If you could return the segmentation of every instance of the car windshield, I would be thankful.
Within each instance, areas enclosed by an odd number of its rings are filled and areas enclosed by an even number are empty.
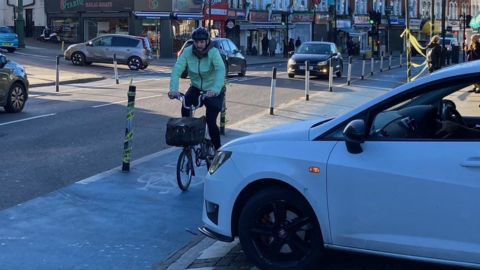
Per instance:
[[[0,33],[13,33],[13,32],[10,28],[6,27],[0,27]]]
[[[301,45],[297,52],[297,53],[302,54],[329,54],[331,53],[330,48],[330,46],[326,44],[305,44]]]

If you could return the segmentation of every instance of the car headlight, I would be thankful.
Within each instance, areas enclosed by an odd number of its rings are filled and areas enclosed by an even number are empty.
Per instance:
[[[288,65],[295,65],[296,63],[297,62],[293,59],[291,57],[288,61]]]
[[[327,65],[328,63],[328,61],[320,61],[322,62],[318,62],[319,67],[320,66]]]
[[[211,176],[221,165],[222,165],[229,159],[232,153],[233,152],[227,151],[217,151],[215,155],[208,171]]]

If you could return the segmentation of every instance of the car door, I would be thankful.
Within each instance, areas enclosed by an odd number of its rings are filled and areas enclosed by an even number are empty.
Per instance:
[[[88,61],[97,62],[107,62],[108,57],[113,55],[112,51],[111,50],[112,40],[112,36],[103,36],[92,40],[92,45],[86,47],[87,52],[86,55]]]
[[[220,48],[225,56],[225,61],[228,66],[226,66],[226,68],[228,72],[232,72],[236,71],[236,65],[234,57],[232,56],[232,52],[230,47],[228,41],[223,39],[219,41],[219,44]]]
[[[0,68],[0,104],[6,104],[8,95],[11,85],[12,81],[11,80],[11,75],[13,72],[12,64],[8,63],[2,68]]]
[[[364,152],[353,154],[348,151],[345,142],[339,142],[332,151],[327,164],[327,188],[332,241],[334,245],[356,249],[363,249],[388,253],[474,263],[480,263],[480,234],[478,230],[480,223],[480,140],[447,140],[439,139],[425,140],[389,138],[381,141],[367,138],[361,146]]]
[[[236,71],[241,72],[243,64],[243,58],[241,53],[236,46],[231,40],[226,40],[228,43],[231,50],[231,53],[230,58],[232,58],[234,59],[233,63],[234,62],[236,68],[235,69]]]
[[[142,40],[136,38],[120,37],[114,37],[113,41],[113,45],[112,49],[116,56],[118,63],[126,64],[129,58],[133,55],[134,51],[137,47],[137,46],[141,41]],[[112,60],[113,58],[113,53],[112,55]]]

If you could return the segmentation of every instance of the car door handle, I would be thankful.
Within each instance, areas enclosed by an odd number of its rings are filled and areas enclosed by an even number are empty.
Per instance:
[[[480,157],[471,157],[473,158],[468,158],[468,159],[462,162],[461,161],[461,166],[464,167],[480,167]]]

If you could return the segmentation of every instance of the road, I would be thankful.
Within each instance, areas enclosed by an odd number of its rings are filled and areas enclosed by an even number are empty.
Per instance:
[[[103,193],[105,187],[95,183],[78,192],[79,186],[69,186],[78,181],[120,166],[122,158],[128,84],[116,85],[111,79],[100,82],[62,87],[61,93],[54,93],[50,87],[35,88],[31,92],[31,97],[22,113],[13,115],[0,112],[0,131],[2,155],[0,159],[2,166],[0,170],[3,187],[0,191],[0,208],[10,215],[16,211],[12,206],[22,204],[33,209],[29,220],[36,220],[35,215],[44,215],[40,227],[49,216],[48,207],[42,210],[27,202],[35,198],[55,196],[52,192],[62,189],[62,194],[75,189],[76,197],[67,199],[73,204],[64,206],[70,208],[79,207],[72,202],[82,202],[77,197],[92,200],[91,208],[97,193]],[[284,65],[265,65],[250,68],[246,77],[230,77],[227,93],[227,116],[229,126],[253,119],[269,110],[270,98],[270,75],[273,66],[278,68],[275,96],[275,107],[280,108],[304,98],[304,78],[287,79]],[[165,125],[168,118],[180,116],[179,102],[167,99],[169,72],[152,72],[147,74],[137,74],[134,79],[137,92],[135,105],[134,132],[132,161],[168,148],[164,143]],[[405,71],[400,69],[379,73],[376,65],[376,74],[364,80],[359,79],[361,71],[358,67],[353,70],[352,84],[359,92],[378,91],[375,95],[403,83]],[[333,257],[326,269],[394,269],[378,267],[392,261],[370,257],[342,257],[337,260]],[[181,193],[173,193],[168,201],[172,204],[169,211],[177,208],[178,222],[184,223],[189,222],[195,226],[199,223],[201,204],[179,206]],[[157,259],[163,261],[172,249],[177,249],[190,240],[182,235],[174,244],[167,242],[155,247],[165,250]],[[326,80],[313,78],[309,89],[312,93],[323,92],[328,98],[328,84]],[[336,93],[348,93],[345,78],[334,78],[332,100]],[[168,229],[161,235],[170,236],[177,228],[166,219],[158,218],[156,222]],[[188,195],[192,201],[201,202],[202,194],[200,185]],[[53,216],[49,222],[52,231],[65,225],[58,216]],[[79,211],[77,216],[95,219],[96,212]],[[96,239],[106,233],[97,231],[88,236]],[[112,216],[119,209],[110,209],[108,205],[102,205]],[[121,230],[114,223],[108,228],[122,234]],[[188,80],[181,80],[181,89],[188,89]],[[330,101],[326,97],[318,106],[328,106]],[[143,203],[154,199],[141,194]],[[341,110],[347,110],[353,104],[346,104]],[[194,221],[188,221],[192,214],[197,217]],[[62,201],[55,201],[55,205],[63,205]],[[146,235],[152,232],[144,227]],[[346,263],[348,258],[352,259],[353,263]],[[371,98],[369,93],[362,98]],[[112,67],[101,67],[107,71]],[[88,255],[89,250],[83,250]]]

